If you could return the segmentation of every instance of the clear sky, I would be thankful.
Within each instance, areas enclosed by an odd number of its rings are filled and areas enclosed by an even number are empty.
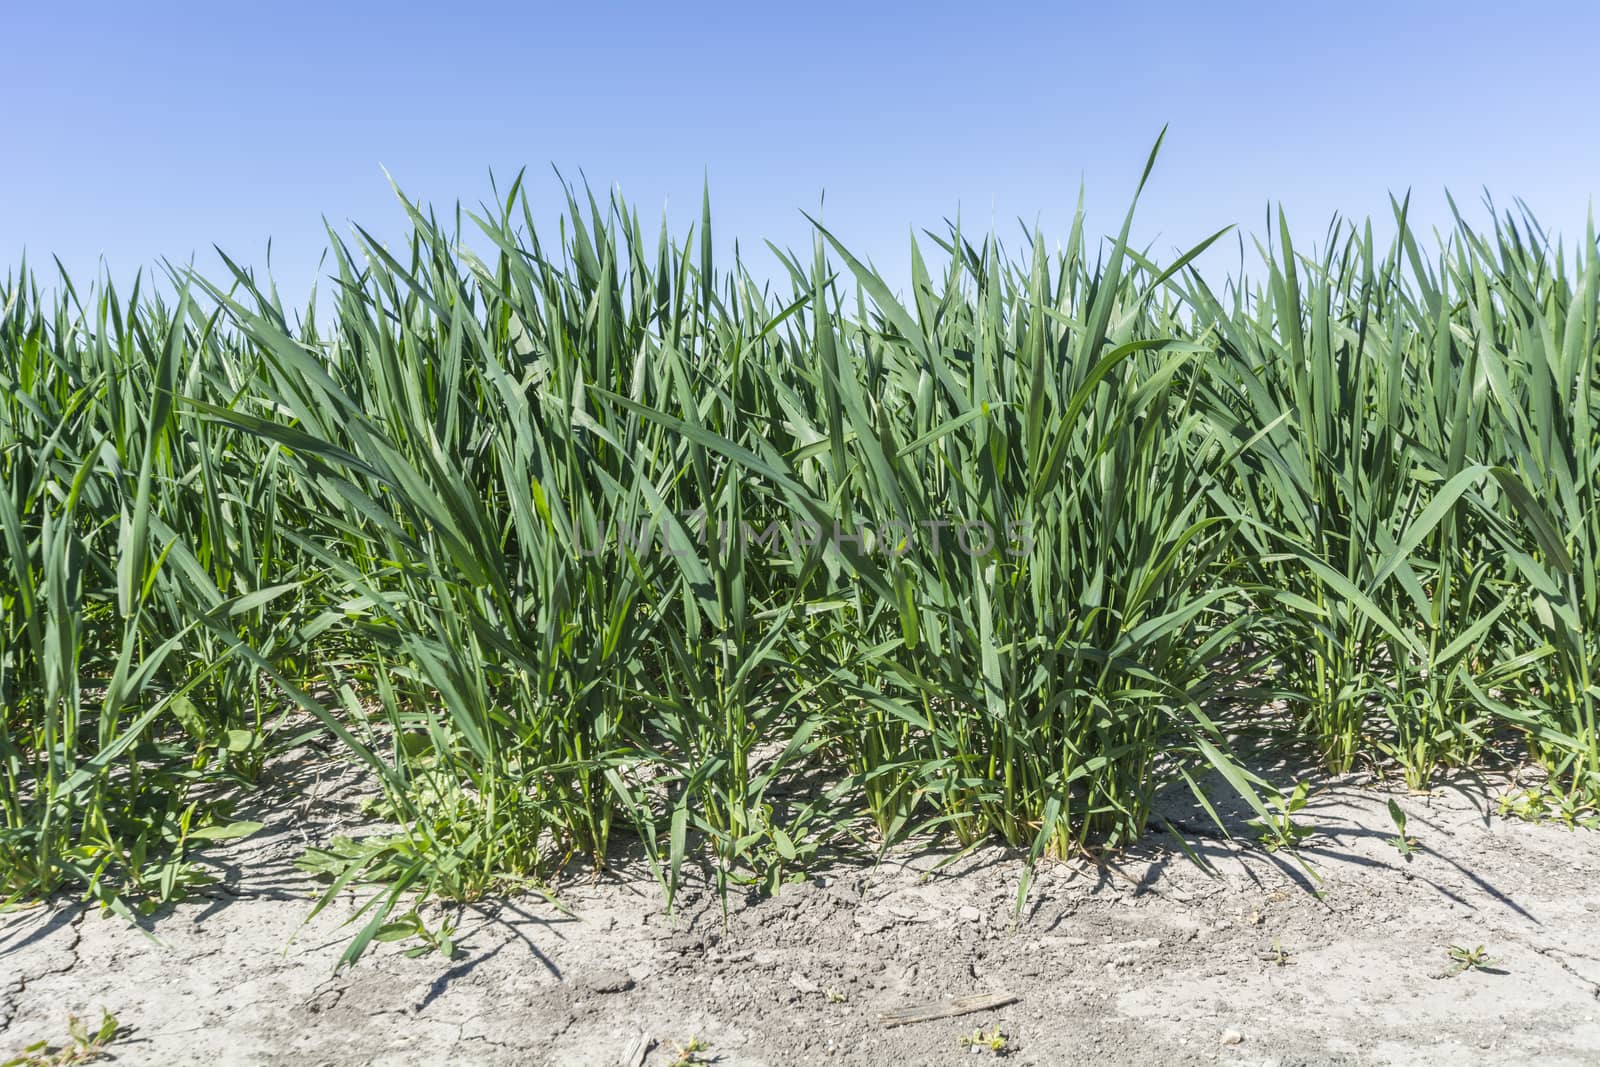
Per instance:
[[[1413,188],[1422,219],[1443,221],[1446,186],[1476,212],[1485,186],[1504,205],[1521,196],[1550,228],[1578,240],[1600,179],[1600,4],[1347,3],[946,4],[842,4],[498,3],[424,4],[281,0],[251,5],[10,1],[0,11],[0,276],[26,251],[38,267],[57,254],[76,275],[92,275],[102,259],[118,279],[163,256],[213,266],[211,244],[259,266],[272,238],[274,273],[289,295],[310,285],[324,241],[322,220],[398,235],[401,221],[382,167],[410,193],[444,207],[489,196],[488,176],[527,167],[541,210],[552,218],[560,191],[550,165],[603,189],[616,184],[648,221],[666,214],[678,230],[697,218],[701,179],[709,176],[719,245],[736,238],[763,265],[761,238],[804,248],[810,241],[801,210],[823,209],[828,226],[895,277],[905,271],[907,232],[960,212],[969,229],[996,223],[1010,239],[1020,217],[1064,238],[1081,179],[1096,230],[1115,229],[1149,147],[1163,125],[1171,128],[1135,233],[1164,254],[1231,223],[1262,233],[1267,203],[1282,201],[1304,241],[1320,238],[1332,213],[1387,215],[1387,193]]]

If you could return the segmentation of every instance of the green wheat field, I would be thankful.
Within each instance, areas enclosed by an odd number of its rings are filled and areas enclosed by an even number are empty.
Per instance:
[[[1539,812],[1586,820],[1600,795],[1600,245],[1548,238],[1524,212],[1419,236],[1400,202],[1381,228],[1337,222],[1312,247],[1278,217],[1245,279],[1202,277],[1196,250],[1160,261],[1121,235],[1103,240],[1079,221],[1061,241],[929,230],[912,249],[910,287],[894,287],[819,225],[812,250],[778,250],[780,285],[714,257],[711,210],[682,234],[646,227],[623,201],[570,190],[559,232],[538,234],[521,180],[486,208],[442,218],[409,202],[410,236],[386,248],[364,231],[332,241],[323,294],[295,307],[246,265],[204,278],[179,269],[126,290],[14,265],[0,296],[0,904],[72,893],[130,915],[185,895],[204,879],[199,850],[258,828],[242,816],[269,760],[314,738],[362,773],[378,832],[309,853],[302,863],[343,887],[374,887],[352,959],[414,899],[465,900],[544,887],[565,865],[642,854],[670,896],[691,866],[729,887],[768,892],[845,850],[999,840],[1038,860],[1120,847],[1163,825],[1153,806],[1160,791],[1248,806],[1269,827],[1293,801],[1258,754],[1281,750],[1335,773],[1377,769],[1418,788],[1462,768],[1537,766]]]

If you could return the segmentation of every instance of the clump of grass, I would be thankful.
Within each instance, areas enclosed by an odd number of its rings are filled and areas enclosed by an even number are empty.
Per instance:
[[[309,730],[332,736],[375,783],[385,835],[337,842],[304,858],[333,894],[358,881],[383,885],[346,959],[392,935],[445,951],[450,937],[411,920],[423,902],[537,888],[577,855],[604,865],[619,833],[640,840],[670,898],[689,864],[705,864],[719,884],[775,892],[871,825],[876,848],[928,832],[1007,841],[1037,858],[1124,845],[1143,831],[1158,791],[1217,776],[1246,802],[1267,848],[1296,848],[1307,784],[1285,793],[1244,769],[1230,738],[1309,743],[1330,771],[1393,766],[1412,784],[1507,753],[1540,762],[1559,810],[1592,811],[1600,786],[1595,692],[1600,653],[1600,254],[1593,232],[1571,256],[1522,217],[1457,229],[1429,258],[1396,203],[1394,242],[1343,224],[1310,256],[1280,213],[1258,277],[1212,288],[1194,267],[1208,241],[1162,265],[1129,244],[1133,208],[1114,238],[1095,242],[1081,212],[1056,250],[1032,231],[1015,247],[956,225],[911,246],[910,288],[900,291],[821,225],[809,254],[778,250],[779,284],[716,257],[709,200],[688,234],[648,233],[625,202],[568,188],[559,232],[540,234],[521,177],[477,212],[443,218],[403,198],[412,232],[399,246],[331,233],[332,318],[289,313],[270,281],[231,261],[226,279],[170,278],[175,297],[61,283],[53,305],[25,266],[0,296],[0,894],[33,899],[69,885],[126,910],[177,897],[199,882],[194,847],[255,829],[232,812],[274,750]],[[1292,726],[1254,710],[1276,701],[1293,709]]]
[[[227,642],[271,649],[288,628],[265,610],[297,583],[261,581],[276,570],[275,540],[235,506],[241,497],[268,490],[270,474],[179,411],[175,393],[217,349],[213,327],[181,289],[175,307],[135,290],[125,303],[110,286],[83,302],[67,277],[59,279],[65,295],[50,309],[27,270],[0,293],[0,635],[0,898],[40,897],[68,884],[126,913],[134,901],[147,910],[206,881],[184,854],[204,842],[248,833],[254,825],[229,822],[236,784],[260,771],[268,701],[252,670],[240,670]]]

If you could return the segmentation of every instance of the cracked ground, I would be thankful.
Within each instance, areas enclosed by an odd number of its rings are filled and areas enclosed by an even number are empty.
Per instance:
[[[1317,1064],[1597,1063],[1600,1054],[1600,837],[1586,831],[1503,819],[1494,813],[1507,782],[1464,782],[1423,796],[1346,783],[1320,788],[1302,817],[1316,828],[1293,857],[1203,834],[1204,817],[1178,808],[1167,813],[1213,870],[1203,871],[1163,834],[1103,865],[1082,861],[1045,867],[1018,914],[1019,857],[996,848],[957,857],[924,850],[875,864],[840,864],[767,900],[721,899],[704,887],[689,890],[671,915],[642,866],[558,886],[564,911],[534,897],[487,902],[460,912],[457,956],[407,958],[404,944],[379,946],[353,968],[334,970],[354,928],[342,924],[364,898],[348,893],[308,923],[315,886],[292,865],[304,846],[340,829],[299,804],[269,814],[266,831],[217,851],[218,887],[149,919],[144,930],[65,900],[0,917],[0,1061],[36,1040],[62,1040],[69,1011],[94,1021],[105,1008],[123,1024],[107,1055],[126,1064],[668,1064],[694,1037],[704,1061],[728,1065],[969,1063],[1000,1054],[964,1045],[975,1029],[1004,1034],[1006,1062]],[[888,1029],[880,1012],[978,994],[1008,994],[1013,1002],[974,1013]],[[1408,860],[1395,849],[1386,803],[1393,796],[1406,811],[1419,850]],[[1481,967],[1459,970],[1449,948],[1483,945]]]

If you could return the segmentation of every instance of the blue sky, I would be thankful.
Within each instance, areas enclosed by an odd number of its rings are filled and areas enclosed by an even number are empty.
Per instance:
[[[1086,184],[1091,226],[1115,229],[1149,147],[1163,125],[1171,128],[1135,233],[1165,255],[1231,223],[1261,233],[1268,203],[1282,201],[1303,240],[1319,239],[1332,213],[1387,215],[1387,193],[1412,188],[1423,221],[1443,221],[1445,186],[1476,211],[1485,185],[1504,205],[1521,196],[1550,228],[1578,240],[1600,182],[1600,15],[1592,3],[1546,3],[1529,10],[1465,3],[1039,5],[920,4],[900,11],[871,5],[467,4],[275,3],[234,7],[122,2],[11,5],[1,13],[0,100],[5,101],[0,177],[0,272],[27,253],[40,266],[54,253],[77,275],[92,275],[102,258],[117,279],[163,256],[214,266],[211,244],[258,266],[272,238],[274,273],[288,294],[310,285],[324,240],[322,219],[398,236],[401,224],[382,166],[411,194],[443,207],[488,196],[490,170],[506,178],[525,165],[543,216],[553,217],[560,189],[549,167],[621,190],[647,220],[666,214],[679,230],[697,217],[702,177],[710,178],[719,244],[738,238],[760,268],[762,239],[807,248],[806,211],[822,207],[828,227],[895,277],[905,271],[907,232],[960,212],[968,228],[996,225],[1010,238],[1020,217],[1064,238],[1081,179]]]

